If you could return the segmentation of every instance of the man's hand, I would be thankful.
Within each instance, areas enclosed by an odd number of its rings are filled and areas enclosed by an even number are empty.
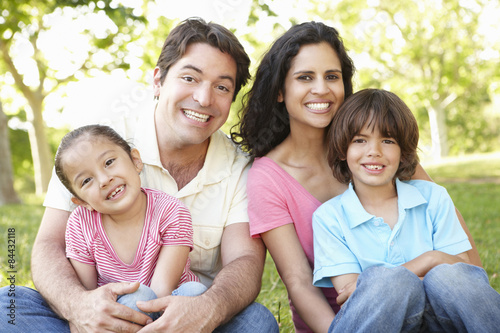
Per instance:
[[[138,288],[140,283],[111,283],[101,287],[84,293],[84,296],[80,299],[74,301],[78,307],[74,306],[72,310],[73,315],[70,319],[72,331],[76,328],[80,333],[87,332],[136,332],[149,322],[151,322],[151,317],[133,310],[126,306],[115,302],[119,295],[135,292]]]
[[[152,323],[146,326],[140,330],[141,333],[152,332],[176,332],[180,333],[193,332],[211,332],[217,327],[216,323],[210,321],[210,318],[213,318],[213,307],[210,307],[207,302],[208,298],[202,295],[197,297],[175,296],[168,296],[145,302],[137,302],[138,307],[145,312],[153,312],[164,311],[161,317]]]

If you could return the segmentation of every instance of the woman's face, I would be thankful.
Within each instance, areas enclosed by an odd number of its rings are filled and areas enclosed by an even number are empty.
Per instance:
[[[302,46],[296,56],[292,59],[290,68],[285,79],[284,92],[280,92],[278,98],[278,102],[284,102],[288,111],[290,118],[290,126],[292,133],[294,130],[302,130],[306,127],[320,128],[323,129],[329,125],[335,113],[344,101],[344,87],[342,77],[341,64],[336,52],[327,42],[322,42],[318,44],[311,44]]]

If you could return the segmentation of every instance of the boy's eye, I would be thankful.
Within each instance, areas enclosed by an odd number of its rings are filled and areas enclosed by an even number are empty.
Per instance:
[[[392,139],[386,139],[382,141],[385,143],[388,144],[396,144],[396,141]]]

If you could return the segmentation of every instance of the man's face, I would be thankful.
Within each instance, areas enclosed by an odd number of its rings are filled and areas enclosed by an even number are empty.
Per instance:
[[[173,144],[176,148],[180,148],[203,143],[227,121],[234,93],[237,68],[235,60],[228,54],[222,52],[218,49],[204,43],[196,43],[188,46],[185,54],[169,70],[163,83],[160,82],[160,69],[156,68],[154,74],[154,89],[155,95],[159,95],[159,100],[155,116],[156,129],[160,137],[168,138],[169,144]]]

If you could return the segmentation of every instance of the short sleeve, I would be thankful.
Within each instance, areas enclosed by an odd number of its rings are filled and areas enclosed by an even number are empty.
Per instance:
[[[433,226],[433,239],[434,249],[440,251],[453,255],[468,251],[472,248],[467,236],[460,223],[456,214],[455,207],[451,198],[444,187],[434,186],[432,197],[429,201],[429,213],[433,215],[431,218]]]
[[[240,174],[239,178],[236,185],[235,190],[233,194],[230,198],[231,202],[225,227],[234,223],[249,222],[248,209],[247,188],[247,184],[248,172],[250,168],[250,164],[248,164],[241,170],[233,170],[233,172],[239,172]]]
[[[260,234],[276,228],[283,225],[293,223],[289,210],[287,206],[286,199],[275,180],[269,172],[265,172],[264,168],[256,168],[255,165],[249,171],[247,190],[248,198],[248,212],[250,220],[250,232],[253,237],[258,237]]]
[[[189,246],[192,250],[193,246],[193,229],[191,215],[188,209],[176,198],[164,194],[163,196],[160,196],[155,204],[156,208],[162,207],[161,212],[162,216],[158,217],[160,221],[159,229],[161,245],[163,246],[168,245],[172,245]]]
[[[66,244],[66,255],[67,257],[86,264],[95,265],[95,260],[89,249],[89,245],[86,241],[84,224],[85,226],[85,215],[81,206],[74,210],[68,219],[65,236]]]

